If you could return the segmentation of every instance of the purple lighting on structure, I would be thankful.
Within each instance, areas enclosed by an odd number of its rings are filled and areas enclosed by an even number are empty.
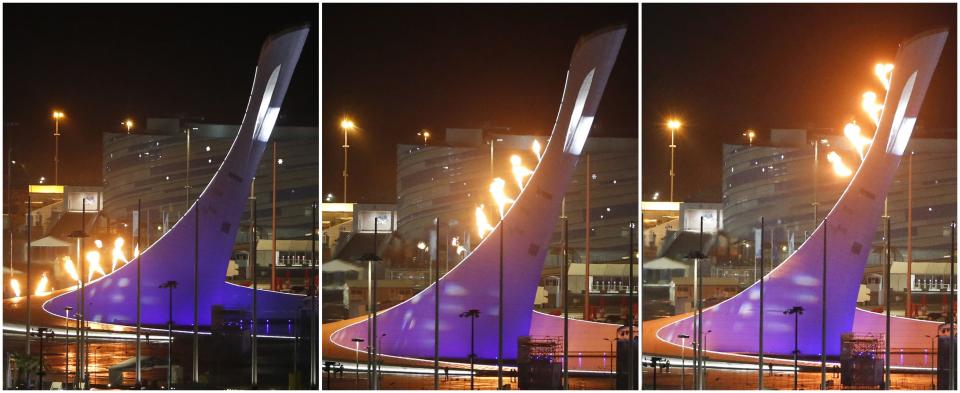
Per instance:
[[[480,359],[496,359],[498,346],[498,290],[500,239],[505,230],[507,234],[503,241],[504,279],[504,357],[509,360],[516,357],[518,337],[530,335],[539,328],[531,323],[535,319],[543,321],[543,325],[555,326],[549,318],[534,318],[533,303],[553,231],[559,218],[561,200],[566,192],[626,30],[623,26],[602,30],[581,38],[573,52],[558,116],[542,157],[523,190],[506,212],[504,217],[471,253],[440,279],[440,358],[467,359],[470,347],[470,321],[458,316],[466,310],[477,309],[480,316],[475,321],[475,349]],[[432,285],[408,300],[379,313],[377,319],[377,331],[395,338],[382,342],[382,354],[397,356],[432,358],[434,349],[434,302],[436,287]],[[353,351],[351,338],[367,336],[366,320],[362,320],[332,333],[331,341]],[[600,329],[616,329],[607,326]]]
[[[860,282],[883,209],[885,198],[909,137],[947,36],[947,31],[941,29],[919,35],[904,42],[897,56],[890,86],[874,138],[861,165],[838,201],[825,218],[829,226],[826,250],[828,266],[826,340],[828,355],[840,354],[841,334],[851,332],[883,332],[883,317],[855,309]],[[799,349],[802,354],[817,354],[821,352],[822,268],[824,249],[824,222],[817,229],[798,250],[765,276],[765,296],[763,310],[759,308],[759,282],[735,296],[703,311],[703,329],[713,331],[710,341],[710,350],[721,352],[758,353],[758,321],[760,312],[764,312],[764,352],[778,354],[791,354],[794,346],[794,316],[781,312],[798,305],[809,311],[799,317]],[[891,338],[892,343],[918,342],[914,347],[922,347],[923,336],[932,324],[896,318],[890,331],[910,338]],[[658,339],[681,345],[680,334],[693,335],[692,316],[665,326],[657,332]],[[919,340],[914,340],[913,335],[919,335]],[[913,330],[900,330],[909,326]]]
[[[252,290],[248,288],[226,283],[224,278],[236,238],[241,215],[245,208],[251,182],[266,146],[308,33],[309,27],[299,27],[270,36],[263,45],[255,72],[254,82],[241,126],[230,150],[210,182],[184,216],[163,236],[141,254],[112,273],[86,284],[86,317],[91,321],[134,326],[136,322],[136,264],[142,263],[142,322],[147,325],[164,325],[168,318],[168,296],[166,290],[158,288],[160,283],[173,280],[182,284],[174,290],[173,324],[183,326],[193,324],[194,236],[199,232],[199,325],[210,325],[212,306],[221,306],[229,310],[249,310],[252,305]],[[286,317],[294,315],[303,301],[304,296],[261,290],[257,297],[259,317]],[[65,306],[77,306],[78,289],[48,300],[42,307],[51,314],[62,315]],[[198,213],[199,230],[194,223]]]

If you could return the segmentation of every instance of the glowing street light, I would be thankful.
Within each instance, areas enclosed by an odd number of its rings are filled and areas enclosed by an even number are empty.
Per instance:
[[[59,170],[59,160],[58,156],[59,150],[59,121],[66,116],[62,111],[53,111],[53,117],[55,120],[55,145],[54,164],[55,184],[60,184],[58,176]]]
[[[889,63],[880,63],[875,65],[875,69],[874,70],[875,74],[884,86],[885,90],[889,90],[890,82],[892,75],[894,65]]]
[[[843,131],[848,140],[853,144],[859,155],[862,161],[864,159],[865,149],[873,140],[862,135],[861,134],[861,128],[854,122],[846,124]]]
[[[542,148],[541,145],[538,140],[534,139],[531,146],[531,149],[537,158],[538,162],[541,160],[541,152]]]
[[[505,187],[505,181],[500,177],[493,179],[490,185],[489,190],[494,200],[497,205],[501,220],[504,218],[504,206],[509,203],[510,204],[514,203],[515,201],[507,196],[504,191]]]
[[[424,139],[424,147],[426,147],[428,138],[430,137],[430,131],[426,129],[422,129],[421,131],[416,134]]]
[[[747,129],[742,135],[748,138],[748,142],[749,146],[752,146],[752,143],[756,135],[755,131]]]
[[[418,241],[417,248],[420,250],[424,250],[426,249],[426,245],[425,242],[421,241],[419,243]]]
[[[654,192],[652,198],[652,200],[656,201],[657,200],[658,200],[660,194],[658,193],[660,192]]]
[[[523,183],[524,178],[533,174],[533,171],[529,169],[522,165],[521,158],[517,155],[512,155],[510,158],[512,168],[512,172],[514,177],[517,182],[519,189],[523,189],[524,184]]]
[[[675,160],[675,151],[676,147],[675,140],[675,133],[682,125],[681,120],[675,119],[669,119],[666,124],[667,128],[671,130],[671,141],[669,146],[671,153],[671,162],[669,174],[670,178],[670,201],[672,202],[674,199],[674,190],[675,170],[674,166]]]
[[[844,164],[841,157],[835,152],[830,152],[827,156],[827,160],[832,164],[834,172],[839,176],[843,177],[847,177],[853,174],[851,169]]]
[[[341,120],[340,125],[343,130],[344,136],[344,145],[343,143],[344,154],[343,185],[343,202],[347,202],[347,189],[348,167],[348,151],[349,147],[348,140],[348,132],[357,129],[355,124],[350,118],[345,118]]]
[[[866,112],[871,119],[875,125],[878,125],[881,112],[883,108],[883,104],[877,101],[877,96],[873,91],[868,91],[863,94],[862,99],[861,105],[862,109]]]
[[[123,122],[120,124],[125,126],[127,130],[127,134],[130,134],[131,132],[132,127],[134,126],[134,122],[132,120],[128,119]]]
[[[479,237],[482,239],[487,232],[492,232],[494,228],[490,224],[484,212],[484,205],[480,204],[475,210],[476,225]]]

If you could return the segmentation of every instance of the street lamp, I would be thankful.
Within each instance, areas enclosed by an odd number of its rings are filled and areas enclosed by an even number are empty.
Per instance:
[[[669,119],[666,124],[668,129],[670,129],[671,133],[671,142],[669,146],[671,153],[671,163],[669,175],[670,177],[670,201],[673,202],[674,200],[674,188],[675,168],[674,170],[675,152],[676,147],[675,140],[675,136],[676,130],[680,128],[682,125],[681,121],[677,119]]]
[[[474,367],[476,355],[474,349],[474,324],[475,320],[479,317],[479,310],[475,309],[471,309],[467,311],[460,314],[460,318],[470,318],[470,324],[471,328],[470,333],[470,352],[469,356],[470,360],[470,390],[474,390]]]
[[[67,306],[64,308],[65,312],[65,328],[66,334],[65,338],[66,342],[65,351],[65,385],[69,384],[69,354],[70,336],[69,331],[70,327],[69,320],[70,313],[74,308],[70,306]]]
[[[126,127],[127,132],[128,136],[131,132],[132,127],[134,126],[134,122],[132,120],[128,119],[123,122],[120,124]]]
[[[58,151],[59,153],[59,123],[60,119],[65,118],[65,113],[58,111],[53,111],[53,117],[55,120],[55,134],[54,132],[55,140],[54,169],[55,175],[55,184],[60,184],[58,176],[59,164]]]
[[[356,356],[355,361],[355,375],[356,373],[355,389],[359,390],[359,344],[365,340],[361,338],[353,338],[352,340],[355,344],[355,352]]]
[[[168,325],[168,336],[167,371],[167,390],[171,390],[172,380],[172,341],[172,331],[173,319],[172,314],[173,306],[172,295],[173,291],[177,286],[177,281],[169,280],[160,285],[159,288],[164,289],[164,288],[168,289],[169,316]],[[254,329],[257,327],[254,324]]]
[[[939,334],[935,336],[925,335],[925,337],[930,338],[931,343],[930,346],[930,352],[929,350],[931,360],[936,360],[938,356],[934,354],[934,350],[935,346],[934,347],[935,338],[939,338]],[[931,362],[930,366],[932,370],[931,375],[931,389],[936,391],[934,376],[936,372],[933,366],[933,362]]]
[[[685,339],[690,338],[690,335],[681,334],[678,336],[681,340],[681,390],[685,390],[685,352],[684,354],[685,346]]]
[[[348,118],[344,118],[340,123],[341,128],[343,129],[344,137],[344,144],[341,146],[344,150],[344,158],[343,181],[343,202],[347,203],[347,189],[348,167],[348,151],[349,147],[348,140],[348,132],[357,129],[357,128],[354,122]]]
[[[428,146],[427,145],[427,141],[430,136],[430,132],[426,129],[423,129],[416,134],[424,139],[424,147]]]
[[[784,315],[794,315],[795,321],[795,327],[794,331],[795,335],[794,352],[793,350],[794,360],[794,386],[793,390],[798,390],[798,357],[799,353],[798,342],[799,316],[803,314],[804,308],[801,306],[795,306],[790,309],[782,311]]]
[[[38,388],[41,390],[43,389],[43,376],[47,373],[45,373],[43,364],[44,352],[44,338],[53,339],[54,335],[53,331],[47,328],[43,327],[39,327],[34,335],[40,338],[40,364],[37,373],[39,380]]]
[[[613,346],[617,339],[616,337],[612,338],[603,338],[603,340],[608,342],[609,346],[609,351],[605,359],[609,359],[609,356],[614,354]],[[616,375],[614,374],[614,370],[613,365],[615,362],[616,358],[614,355],[614,361],[610,361],[610,371],[614,378],[614,381],[616,381]]]
[[[749,146],[752,146],[752,143],[756,135],[755,131],[747,129],[743,134],[742,132],[742,136],[744,136],[748,138],[748,142]]]

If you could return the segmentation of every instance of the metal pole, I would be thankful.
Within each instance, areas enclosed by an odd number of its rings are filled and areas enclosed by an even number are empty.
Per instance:
[[[885,229],[885,245],[886,262],[885,273],[885,301],[886,305],[885,324],[885,390],[889,390],[892,381],[890,368],[891,364],[890,352],[891,338],[890,340],[891,312],[891,297],[892,285],[890,284],[891,274],[891,266],[892,262],[890,258],[890,216],[886,213],[886,205],[884,217],[886,222]]]
[[[475,315],[471,315],[471,348],[470,359],[471,363],[470,364],[471,368],[470,391],[474,390],[474,380],[475,372],[474,370],[476,354],[475,355],[474,341],[474,337],[475,328],[474,324],[476,317],[478,313]]]
[[[793,352],[794,354],[794,386],[793,390],[798,390],[798,358],[799,354],[798,343],[798,334],[799,326],[798,321],[801,310],[797,310],[794,312],[795,318],[795,325],[794,334],[795,338],[794,347],[795,347]]]
[[[32,249],[31,245],[32,239],[32,202],[28,191],[27,200],[27,213],[26,217],[27,231],[26,237],[27,257],[26,288],[26,328],[25,332],[26,340],[26,348],[25,352],[27,357],[29,357],[31,352],[30,344],[31,316],[31,304],[32,292],[31,283]]]
[[[498,376],[498,383],[497,390],[503,390],[503,333],[504,295],[504,284],[503,280],[504,274],[504,268],[503,253],[505,229],[505,222],[502,218],[500,223],[499,244],[499,270],[498,323],[498,356],[497,360]]]
[[[349,147],[348,140],[348,132],[346,128],[344,130],[344,145],[342,146],[344,150],[344,159],[343,182],[343,201],[344,203],[348,202],[347,198],[347,194],[348,162],[348,151]],[[373,344],[368,342],[368,347]]]
[[[703,285],[702,265],[701,260],[705,255],[703,252],[703,215],[700,218],[700,248],[697,260],[696,273],[698,286],[696,287],[698,328],[697,335],[699,359],[700,364],[698,377],[699,389],[703,390],[705,386],[705,365],[704,352],[705,346],[703,342],[703,295],[702,291]]]
[[[198,316],[199,314],[199,243],[200,207],[198,203],[194,211],[195,219],[194,256],[194,268],[193,325],[192,360],[193,364],[192,377],[192,382],[199,385],[199,335],[198,330],[199,320]]]
[[[827,269],[828,265],[827,256],[827,235],[828,223],[825,218],[823,228],[823,259],[821,284],[822,288],[821,299],[821,323],[822,327],[821,336],[821,383],[820,390],[827,390],[826,366],[827,350],[827,283]]]
[[[173,344],[172,335],[172,328],[174,321],[172,316],[173,306],[172,292],[176,285],[176,281],[168,281],[161,286],[161,288],[167,287],[168,291],[169,318],[168,323],[168,336],[167,371],[167,377],[168,381],[166,389],[169,390],[172,388],[172,342]]]
[[[251,194],[250,198],[251,204],[250,248],[250,266],[253,272],[253,290],[251,344],[251,387],[256,390],[258,383],[258,374],[257,331],[258,324],[257,309],[257,287],[258,283],[257,270],[256,245],[257,240],[256,219],[256,198],[254,192],[254,184],[252,181],[251,186]]]
[[[629,225],[630,229],[629,252],[628,292],[629,296],[627,315],[628,331],[628,372],[627,370],[628,381],[627,386],[628,390],[635,390],[634,382],[636,370],[636,366],[634,360],[636,354],[634,350],[634,332],[633,328],[634,324],[633,303],[634,305],[633,280],[632,282],[634,259],[634,242],[636,227],[636,223],[632,221]]]
[[[59,150],[59,135],[60,137],[59,128],[59,117],[55,113],[54,119],[55,117],[55,134],[54,132],[55,140],[54,168],[55,173],[54,184],[60,185],[58,176],[59,172],[59,160],[58,156]]]
[[[66,319],[65,324],[65,333],[66,331],[65,340],[65,381],[64,385],[69,385],[69,360],[70,334],[69,313],[73,308],[68,305],[65,309],[65,315]]]
[[[39,378],[38,389],[43,390],[43,380],[44,372],[43,366],[44,344],[44,334],[47,328],[39,327],[37,335],[39,336],[40,340],[40,353],[39,362],[40,366],[37,372]]]
[[[813,219],[813,228],[815,229],[817,225],[818,221],[818,177],[818,165],[819,155],[818,150],[819,144],[819,140],[815,138],[814,143],[814,157],[813,161],[814,165],[813,170],[813,203],[812,203],[814,212]]]
[[[950,335],[951,339],[949,348],[950,354],[950,376],[948,386],[948,390],[956,390],[956,368],[957,364],[956,341],[956,333],[955,324],[956,320],[955,311],[955,303],[956,293],[955,288],[956,238],[956,228],[957,224],[955,220],[950,224],[951,232],[950,269],[950,284],[949,311],[948,311],[950,327]]]
[[[186,141],[186,174],[185,178],[186,202],[186,209],[189,209],[190,205],[190,167],[191,149],[191,145],[190,128],[186,126],[185,131],[187,136]]]
[[[137,219],[135,223],[136,235],[136,251],[138,249],[136,267],[137,273],[137,289],[136,312],[136,365],[135,363],[136,379],[135,386],[139,389],[142,385],[141,346],[141,283],[141,274],[142,258],[139,251],[140,235],[140,217],[142,210],[141,201],[138,197]]]
[[[312,312],[310,317],[311,329],[310,362],[311,369],[310,374],[311,389],[318,389],[318,354],[317,349],[318,345],[314,341],[319,337],[318,328],[318,319],[319,312],[317,308],[317,289],[315,272],[317,268],[317,257],[316,248],[319,226],[317,212],[318,202],[314,201],[312,205],[311,252],[311,268],[309,276],[310,282],[309,286],[310,290]]]
[[[584,210],[586,231],[585,232],[585,262],[584,291],[584,306],[583,319],[587,321],[591,320],[589,299],[590,285],[590,239],[591,235],[590,216],[590,194],[591,172],[590,154],[586,153],[585,198],[585,212]]]
[[[561,278],[563,283],[563,296],[564,320],[563,327],[564,331],[563,335],[564,339],[563,350],[563,386],[564,390],[569,390],[569,354],[568,350],[569,346],[569,306],[568,302],[569,298],[568,294],[569,288],[568,277],[568,219],[565,213],[565,196],[562,200],[561,219],[563,223],[563,230],[562,234],[563,244],[562,254],[563,262],[563,266],[561,274]]]
[[[670,148],[671,154],[670,179],[670,201],[673,202],[674,200],[674,179],[675,175],[674,162],[676,145],[675,142],[675,128],[671,128],[671,142],[669,146]]]
[[[277,221],[276,213],[277,215],[276,205],[277,201],[276,174],[277,163],[276,150],[276,140],[273,141],[273,146],[272,181],[272,186],[271,209],[272,210],[271,221],[272,231],[271,236],[272,242],[271,265],[271,290],[276,290],[276,275],[277,253],[277,231],[276,227]]]
[[[914,153],[911,151],[908,157],[908,192],[907,221],[907,253],[906,257],[907,261],[907,272],[906,276],[907,280],[906,291],[906,317],[910,318],[913,317],[912,296],[912,164]]]
[[[79,273],[81,281],[80,302],[80,307],[81,327],[80,334],[82,359],[81,362],[83,370],[81,382],[83,382],[84,390],[88,390],[88,380],[89,376],[88,371],[88,355],[86,314],[85,309],[86,304],[85,299],[85,282],[83,279],[84,272],[86,272],[86,265],[83,253],[86,235],[85,230],[85,213],[86,197],[82,198],[81,227],[79,235],[80,243],[78,258],[81,267]]]
[[[759,369],[758,378],[759,384],[758,390],[764,390],[763,377],[764,353],[763,345],[764,327],[764,257],[763,251],[764,229],[764,217],[761,216],[760,224],[761,234],[760,244],[755,245],[760,255],[759,268],[759,285],[760,289],[759,308],[759,330],[758,334],[759,344]]]
[[[379,344],[382,342],[378,339],[377,320],[377,296],[376,292],[377,280],[377,263],[372,263],[372,298],[371,305],[372,321],[373,347],[373,390],[378,390],[380,386],[379,376]],[[374,234],[374,255],[377,255],[378,229],[379,218],[375,217]]]
[[[434,262],[435,268],[434,281],[435,303],[434,334],[434,390],[439,390],[439,307],[440,297],[439,276],[440,272],[439,268],[440,228],[439,218],[437,216],[434,221],[436,231],[435,236]]]
[[[681,335],[681,373],[681,381],[680,390],[685,390],[685,351],[684,353],[685,347],[685,339],[689,336]]]

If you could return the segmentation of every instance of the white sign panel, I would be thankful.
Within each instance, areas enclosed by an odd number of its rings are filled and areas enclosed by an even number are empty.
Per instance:
[[[377,229],[380,233],[387,233],[392,231],[394,227],[392,211],[361,211],[357,213],[358,219],[358,231],[363,232],[374,233],[375,218],[378,220]]]

